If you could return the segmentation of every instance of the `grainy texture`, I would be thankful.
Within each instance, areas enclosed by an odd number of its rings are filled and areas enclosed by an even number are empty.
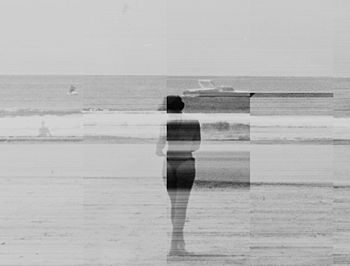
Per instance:
[[[157,178],[48,178],[4,177],[0,179],[1,236],[0,255],[1,265],[166,265],[262,265],[331,265],[335,263],[341,265],[349,265],[350,191],[348,187],[334,188],[328,184],[309,186],[277,185],[253,185],[248,187],[205,188],[197,185],[191,194],[185,233],[188,249],[195,252],[196,256],[178,257],[167,260],[166,256],[169,243],[170,224],[167,195],[163,183]]]
[[[338,187],[335,189],[333,209],[334,229],[333,241],[334,243],[333,250],[334,258],[334,265],[350,265],[350,187]]]
[[[252,186],[250,191],[251,199],[251,234],[250,259],[251,265],[331,265],[333,260],[332,255],[333,245],[332,241],[333,231],[332,202],[333,204],[333,186],[294,186],[278,185],[276,186]]]
[[[0,220],[1,227],[0,228],[1,241],[0,246],[0,264],[13,266],[26,265],[84,265],[84,248],[86,236],[84,228],[84,219],[83,196],[84,190],[83,183],[81,178],[55,178],[41,177],[37,178],[19,177],[14,177],[8,178],[0,177],[0,207],[1,211]]]
[[[260,95],[258,94],[254,95],[251,99],[250,106],[250,115],[280,115],[299,115],[303,116],[308,115],[322,115],[326,116],[329,115],[333,115],[333,97],[328,95],[328,97],[293,97],[293,95],[289,95],[289,98],[287,92],[286,95],[282,97],[256,97]]]

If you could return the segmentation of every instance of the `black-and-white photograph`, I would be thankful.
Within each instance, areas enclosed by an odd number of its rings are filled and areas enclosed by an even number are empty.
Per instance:
[[[201,265],[307,266],[350,265],[350,0],[0,0],[0,266],[184,266]]]

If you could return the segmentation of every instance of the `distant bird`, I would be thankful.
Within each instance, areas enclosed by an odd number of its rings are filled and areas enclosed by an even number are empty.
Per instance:
[[[71,85],[68,92],[67,91],[67,95],[77,95],[78,94],[77,90],[75,86]]]

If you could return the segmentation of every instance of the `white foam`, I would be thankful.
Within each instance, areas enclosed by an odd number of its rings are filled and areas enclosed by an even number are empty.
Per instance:
[[[94,136],[105,136],[147,138],[158,138],[160,127],[165,125],[167,117],[165,112],[110,112],[88,112],[81,114],[73,114],[61,116],[56,115],[32,116],[0,117],[0,137],[19,136],[23,137],[30,136],[38,136],[42,121],[44,121],[46,126],[50,131],[53,136],[81,136],[85,135]],[[335,118],[332,116],[251,116],[247,114],[221,113],[223,114],[212,113],[210,114],[200,113],[194,114],[184,114],[185,119],[198,119],[202,125],[208,123],[226,122],[230,124],[243,124],[250,125],[252,139],[278,138],[282,136],[288,139],[301,138],[311,139],[316,138],[332,138],[332,131],[335,138],[350,139],[350,118]],[[215,138],[224,138],[227,134],[218,130],[215,134]]]

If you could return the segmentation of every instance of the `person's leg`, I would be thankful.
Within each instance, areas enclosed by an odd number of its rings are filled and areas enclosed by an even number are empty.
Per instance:
[[[166,167],[167,167],[166,171],[167,173],[166,174],[167,182],[166,180],[167,191],[170,199],[171,205],[171,219],[173,225],[174,223],[175,208],[176,196],[176,182],[177,184],[175,169],[176,165],[174,165],[174,162],[168,161]]]
[[[177,190],[177,184],[176,169],[177,165],[176,161],[172,160],[168,160],[167,163],[167,191],[170,199],[171,205],[171,220],[173,227],[173,231],[174,233],[175,215],[176,202]],[[170,251],[171,252],[177,249],[177,244],[176,239],[172,236]]]
[[[174,225],[175,213],[175,209],[177,193],[176,190],[172,189],[170,190],[169,188],[168,192],[169,198],[170,196],[171,205],[171,209],[170,213],[172,225]]]
[[[175,213],[174,224],[173,235],[176,240],[178,248],[184,250],[184,240],[183,231],[186,218],[187,207],[190,194],[193,184],[195,177],[195,163],[194,159],[188,159],[190,160],[185,160],[178,166],[176,171],[177,179],[177,190],[175,206]]]

